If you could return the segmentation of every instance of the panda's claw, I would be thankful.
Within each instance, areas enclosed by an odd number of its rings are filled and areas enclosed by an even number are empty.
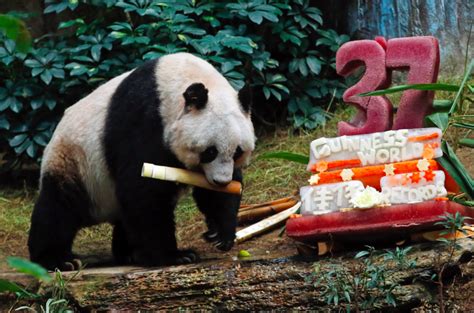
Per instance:
[[[233,241],[220,241],[215,245],[216,247],[216,248],[222,251],[229,251],[233,246]]]
[[[59,266],[59,270],[64,271],[74,271],[75,269],[74,264],[71,262],[64,262],[60,265],[62,266]]]
[[[204,239],[208,242],[214,242],[218,237],[218,232],[216,231],[209,230],[203,234]]]
[[[199,261],[199,257],[197,253],[195,251],[191,250],[180,250],[182,251],[178,251],[178,254],[176,258],[176,264],[188,264],[193,263]]]
[[[73,265],[75,270],[77,270],[81,269],[83,265],[81,260],[77,258],[76,258],[71,261],[71,262]]]

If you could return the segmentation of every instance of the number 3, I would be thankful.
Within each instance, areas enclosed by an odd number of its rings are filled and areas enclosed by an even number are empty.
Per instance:
[[[391,71],[396,70],[408,70],[408,84],[423,83],[436,83],[439,67],[439,47],[436,38],[429,36],[390,39],[387,43],[381,36],[374,40],[363,40],[348,42],[339,49],[336,56],[336,71],[343,76],[348,76],[361,66],[365,65],[365,73],[358,83],[346,90],[342,97],[344,101],[357,107],[358,112],[350,123],[342,122],[338,124],[338,135],[347,135],[364,134],[392,129],[415,128],[423,127],[423,118],[431,111],[434,92],[430,91],[410,90],[403,92],[392,128],[393,112],[393,107],[390,101],[383,96],[360,97],[358,94],[388,87],[391,83]]]

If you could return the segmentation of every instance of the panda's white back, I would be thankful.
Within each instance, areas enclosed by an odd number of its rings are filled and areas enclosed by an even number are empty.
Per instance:
[[[110,99],[118,86],[131,72],[127,72],[107,82],[99,87],[90,94],[73,105],[66,110],[63,117],[58,125],[50,142],[44,151],[41,169],[42,175],[47,172],[59,173],[66,179],[80,178],[85,187],[93,206],[91,214],[99,222],[113,220],[118,208],[118,204],[115,194],[114,183],[108,171],[105,160],[102,142],[105,120]]]

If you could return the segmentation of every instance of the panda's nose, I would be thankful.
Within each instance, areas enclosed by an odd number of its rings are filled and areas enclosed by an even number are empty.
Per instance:
[[[229,184],[231,182],[229,181],[222,181],[217,179],[213,179],[213,183],[216,185],[221,186],[225,186]]]

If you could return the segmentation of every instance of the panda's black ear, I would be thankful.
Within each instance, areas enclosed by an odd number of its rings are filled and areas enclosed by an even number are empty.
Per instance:
[[[252,103],[252,93],[250,85],[246,84],[238,93],[238,98],[242,106],[243,110],[247,113],[249,113],[251,109]]]
[[[201,109],[204,108],[208,100],[208,91],[202,83],[192,83],[186,90],[183,94],[183,95],[185,99],[185,107],[189,109],[189,108],[194,107],[197,109]]]

